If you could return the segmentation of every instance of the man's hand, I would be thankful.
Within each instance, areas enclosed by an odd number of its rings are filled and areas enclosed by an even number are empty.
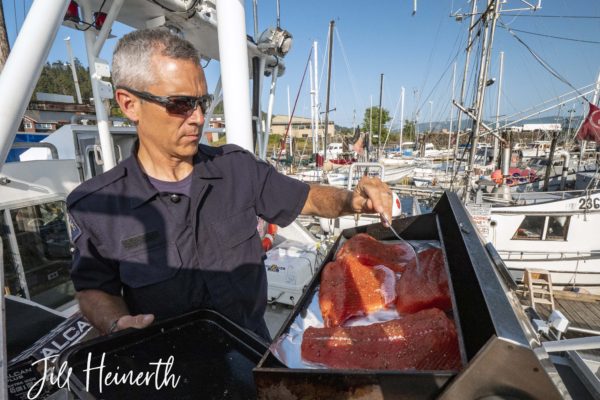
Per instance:
[[[140,329],[149,326],[154,320],[154,315],[150,314],[142,314],[134,316],[129,315],[129,311],[122,297],[109,294],[100,290],[88,289],[77,292],[76,296],[78,300],[81,312],[92,324],[97,329],[104,335],[128,328],[135,328]]]
[[[323,185],[312,184],[306,201],[302,210],[301,214],[306,215],[314,215],[327,218],[336,218],[343,215],[358,213],[383,213],[391,221],[393,198],[392,192],[388,185],[384,183],[378,178],[367,177],[363,177],[359,182],[353,192],[339,188]],[[385,222],[382,217],[382,222]]]
[[[109,329],[109,333],[113,333],[122,330],[130,328],[142,329],[148,326],[153,322],[155,318],[153,314],[140,314],[135,316],[129,315],[124,315],[117,319],[113,329],[111,325]]]
[[[352,208],[355,213],[371,213],[384,214],[390,222],[392,215],[393,197],[392,192],[388,185],[383,182],[378,178],[365,176],[361,178],[352,195]],[[387,225],[383,217],[382,222]]]

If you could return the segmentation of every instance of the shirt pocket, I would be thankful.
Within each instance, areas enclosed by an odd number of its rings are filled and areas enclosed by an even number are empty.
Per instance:
[[[125,255],[120,263],[120,276],[123,283],[132,288],[139,288],[159,283],[167,280],[173,277],[181,268],[182,262],[178,248],[175,243],[164,243],[145,250]]]
[[[227,217],[220,221],[216,221],[212,223],[212,227],[218,241],[218,248],[221,250],[217,256],[223,269],[227,271],[231,271],[242,265],[255,264],[260,264],[262,260],[262,249],[257,230],[257,219],[254,209],[252,207]]]

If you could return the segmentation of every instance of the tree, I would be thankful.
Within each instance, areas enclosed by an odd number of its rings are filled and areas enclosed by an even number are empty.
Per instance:
[[[405,120],[403,128],[403,141],[414,141],[415,139],[415,122],[413,121]]]
[[[382,138],[377,137],[379,128],[379,107],[370,107],[365,110],[363,121],[363,131],[369,132],[372,126],[372,144],[379,144],[379,140],[380,138],[383,144],[388,134],[388,130],[385,126],[390,120],[389,111],[382,107],[381,113],[382,127],[381,134]]]
[[[0,72],[1,72],[8,57],[10,51],[8,39],[6,29],[4,15],[2,0],[0,0]]]

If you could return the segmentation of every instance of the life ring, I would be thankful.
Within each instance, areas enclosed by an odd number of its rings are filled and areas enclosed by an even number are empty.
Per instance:
[[[273,246],[274,241],[278,228],[278,226],[274,224],[268,224],[267,226],[266,233],[262,238],[262,247],[265,252],[270,250]]]

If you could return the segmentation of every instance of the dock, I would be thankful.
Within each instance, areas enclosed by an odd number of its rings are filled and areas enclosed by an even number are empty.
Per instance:
[[[600,332],[600,295],[596,295],[570,292],[564,291],[554,291],[555,308],[561,312],[570,321],[570,326],[583,329]],[[536,305],[536,310],[543,319],[547,320],[552,310],[549,305]],[[581,333],[570,332],[568,331],[565,336],[568,338],[573,337],[580,337]]]

